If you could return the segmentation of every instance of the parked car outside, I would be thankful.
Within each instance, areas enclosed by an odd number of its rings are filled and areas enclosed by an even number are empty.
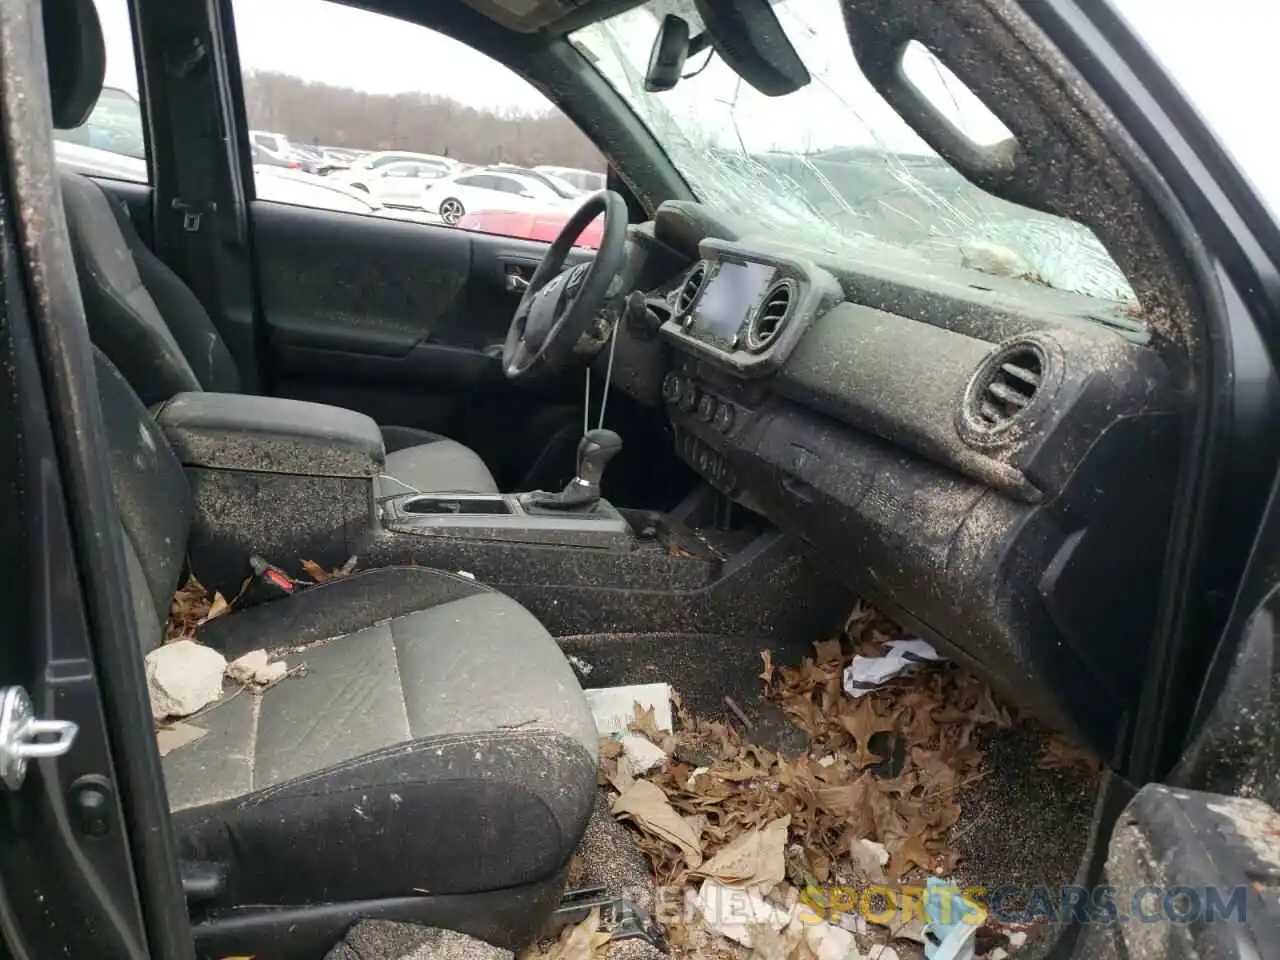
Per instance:
[[[455,225],[463,229],[549,243],[555,240],[573,213],[573,209],[533,211],[518,211],[492,209],[466,213]],[[603,236],[603,220],[598,218],[586,227],[576,242],[575,246],[598,250]]]
[[[552,165],[540,165],[533,168],[538,171],[555,177],[575,187],[585,193],[590,193],[605,188],[606,184],[605,174],[582,169]]]
[[[256,195],[258,199],[367,215],[383,215],[386,209],[377,197],[326,177],[314,175],[299,169],[274,165],[254,165]]]
[[[255,140],[251,140],[250,145],[252,161],[255,167],[273,167],[293,169],[301,169],[301,164],[298,160],[278,154],[268,149]]]
[[[55,130],[54,135],[56,140],[109,152],[144,161],[146,153],[140,106],[136,98],[127,91],[113,87],[105,87],[88,119],[78,127],[67,130]]]
[[[563,207],[570,212],[576,205],[573,199],[564,197],[557,190],[538,179],[498,167],[488,167],[468,171],[439,179],[428,185],[422,196],[421,204],[428,214],[435,214],[446,224],[455,225],[469,212],[489,210],[534,212],[552,210]]]
[[[375,196],[383,203],[389,206],[417,209],[422,207],[424,186],[449,174],[452,168],[427,160],[398,160],[367,169],[350,168],[333,172],[329,178],[348,184],[352,187]]]
[[[414,161],[439,167],[448,172],[453,172],[459,167],[458,162],[448,157],[432,154],[407,151],[377,151],[360,156],[351,162],[350,169],[353,176],[362,171],[375,170],[392,163],[404,161]]]
[[[549,187],[565,199],[575,200],[584,196],[584,190],[556,175],[537,168],[524,167],[512,164],[501,163],[488,166],[490,170],[498,170],[514,173],[531,178]]]
[[[325,209],[369,215],[385,215],[386,211],[376,198],[345,185],[277,162],[254,164],[256,195],[258,199]],[[145,183],[149,180],[146,160],[58,139],[55,143],[56,162],[60,170],[103,179]]]
[[[291,152],[292,146],[289,140],[284,134],[266,131],[250,130],[249,134],[251,143],[277,156],[283,156]]]

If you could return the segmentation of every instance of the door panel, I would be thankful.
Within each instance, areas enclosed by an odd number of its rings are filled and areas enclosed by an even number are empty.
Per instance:
[[[503,376],[499,354],[519,295],[512,273],[530,276],[547,250],[548,244],[433,225],[256,201],[251,207],[254,253],[269,361],[277,394],[355,408],[382,422],[415,426],[452,436],[477,448],[505,487],[522,481],[521,468],[533,462],[551,435],[580,420],[581,371],[515,388]],[[592,250],[574,250],[570,263],[592,258]]]
[[[529,276],[547,251],[547,244],[432,225],[347,214],[259,201],[253,204],[254,242],[263,315],[282,374],[307,374],[310,363],[298,364],[297,349],[336,351],[390,360],[376,366],[377,378],[398,377],[423,385],[422,372],[436,370],[438,362],[422,359],[441,349],[460,367],[456,378],[442,371],[433,375],[475,382],[489,366],[500,373],[497,355],[519,298],[508,277],[515,269]],[[592,258],[592,251],[582,250],[570,254],[570,264]]]

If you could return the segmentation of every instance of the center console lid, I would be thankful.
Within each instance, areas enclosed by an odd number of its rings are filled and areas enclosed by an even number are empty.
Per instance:
[[[278,474],[371,478],[385,471],[385,452],[380,427],[369,417],[343,408],[281,398],[201,392],[178,394],[160,407],[155,417],[184,466]]]

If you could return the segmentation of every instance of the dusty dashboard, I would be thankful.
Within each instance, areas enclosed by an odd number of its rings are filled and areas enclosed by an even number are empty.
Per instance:
[[[671,315],[658,328],[670,349],[661,384],[677,454],[714,487],[796,538],[838,579],[918,633],[948,646],[952,656],[981,664],[1003,690],[1102,749],[1113,743],[1137,697],[1176,474],[1177,408],[1167,371],[1155,352],[1108,329],[1039,306],[1052,299],[1032,289],[1019,312],[930,288],[937,279],[927,275],[900,295],[850,282],[845,275],[762,242],[756,246],[702,238],[697,259],[663,294]]]
[[[779,370],[811,320],[843,300],[841,288],[833,276],[805,259],[765,255],[742,245],[708,238],[699,245],[700,260],[687,270],[681,283],[670,292],[671,317],[661,326],[662,335],[685,352],[709,361],[740,377],[764,376]]]

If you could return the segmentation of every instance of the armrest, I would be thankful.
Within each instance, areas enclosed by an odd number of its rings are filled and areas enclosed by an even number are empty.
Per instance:
[[[385,450],[378,425],[365,415],[333,406],[286,399],[202,392],[179,394],[161,406],[155,417],[184,466],[296,475],[347,477],[373,477],[385,471]]]

